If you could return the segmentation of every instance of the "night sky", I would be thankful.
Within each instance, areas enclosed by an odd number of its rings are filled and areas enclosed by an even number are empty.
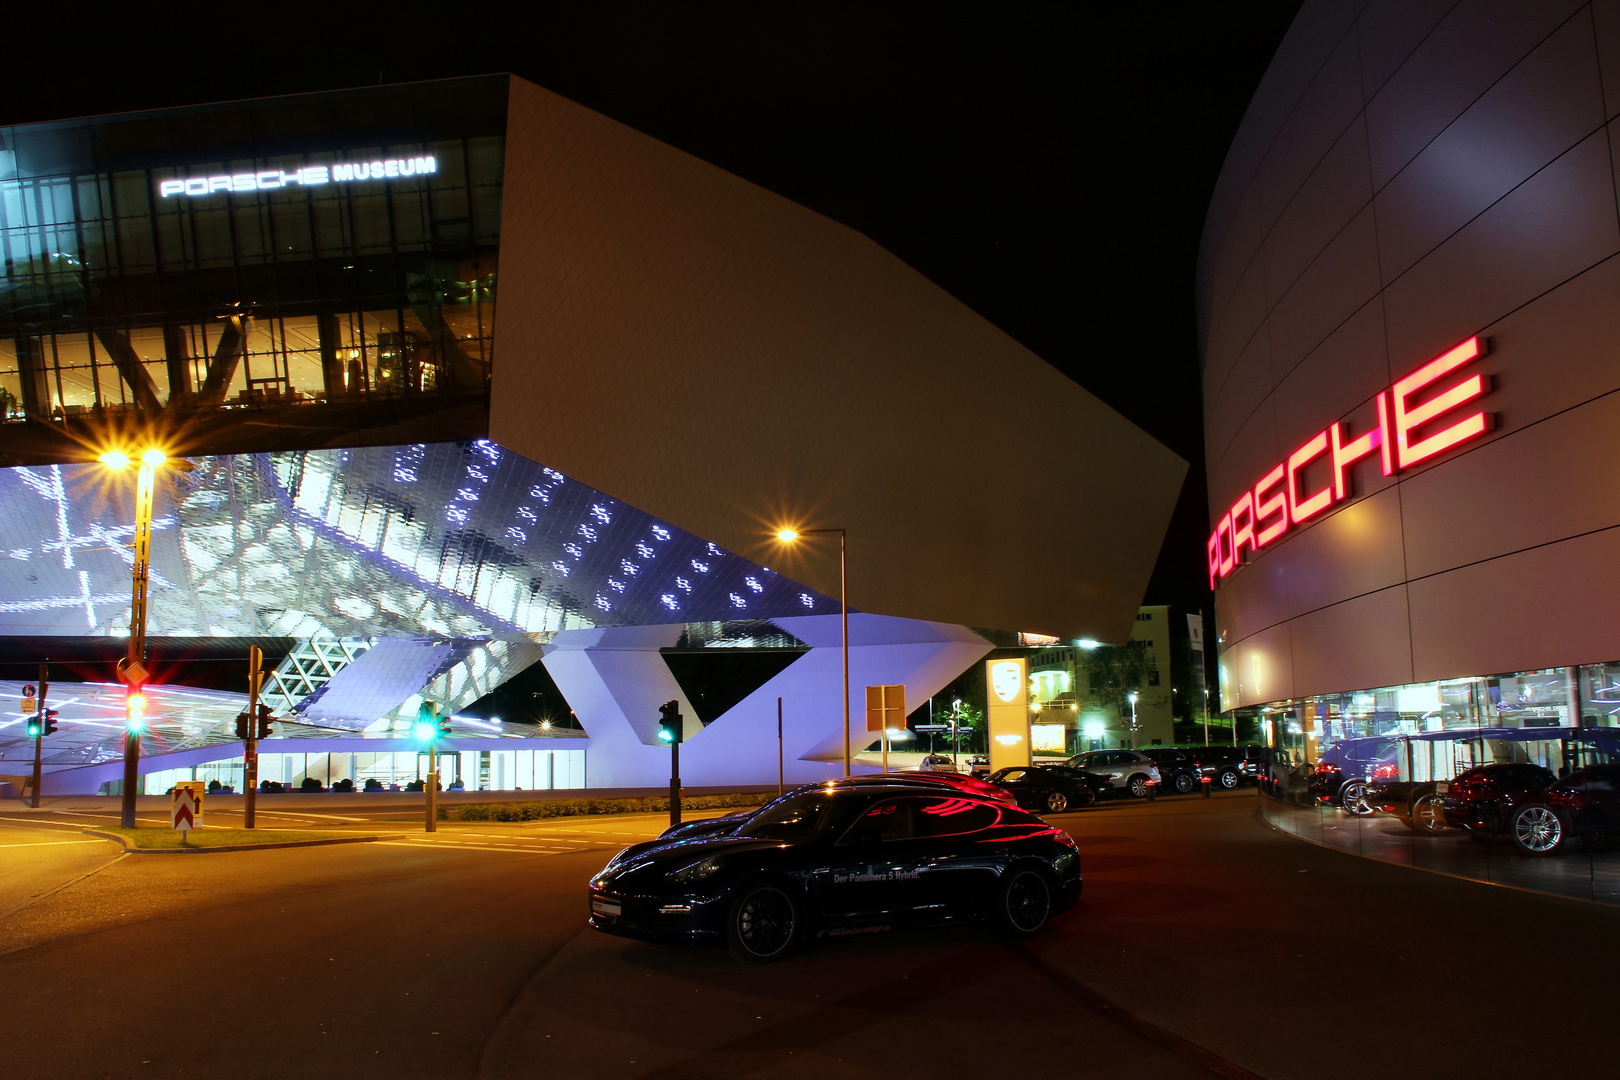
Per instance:
[[[1202,551],[1207,516],[1192,285],[1199,236],[1213,183],[1247,103],[1299,5],[1298,0],[1206,0],[1149,4],[1051,4],[705,3],[271,5],[250,10],[133,5],[84,18],[57,4],[10,11],[0,124],[499,71],[519,75],[867,234],[1186,458],[1192,467],[1145,601],[1209,610]],[[973,403],[964,401],[961,417],[939,416],[939,425],[969,424]],[[986,453],[1016,457],[1017,447],[984,447]],[[942,526],[958,508],[940,506]]]

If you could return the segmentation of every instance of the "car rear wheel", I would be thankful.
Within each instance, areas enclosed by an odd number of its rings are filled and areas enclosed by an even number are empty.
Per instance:
[[[1149,782],[1147,776],[1137,773],[1128,780],[1127,788],[1132,796],[1139,798],[1145,798],[1149,790]]]
[[[1045,809],[1051,813],[1061,813],[1068,809],[1069,801],[1066,795],[1060,791],[1050,791],[1045,798]]]
[[[1346,812],[1354,816],[1366,816],[1373,813],[1373,807],[1366,802],[1367,786],[1363,781],[1351,781],[1341,789],[1340,800]]]
[[[1174,787],[1178,793],[1186,794],[1193,790],[1195,783],[1191,776],[1184,773],[1177,775],[1174,780]]]
[[[1566,836],[1562,822],[1549,807],[1538,805],[1531,805],[1522,808],[1513,815],[1511,830],[1515,842],[1523,851],[1538,855],[1550,854],[1559,848]]]
[[[1236,770],[1228,769],[1219,773],[1216,781],[1223,790],[1235,790],[1241,784],[1241,779],[1240,775]]]
[[[783,958],[792,952],[800,933],[802,919],[799,902],[784,886],[771,882],[759,882],[744,886],[732,905],[728,922],[728,944],[733,954],[750,963],[769,963]]]
[[[1419,798],[1412,805],[1409,823],[1413,831],[1426,835],[1439,835],[1445,832],[1448,827],[1445,816],[1442,796],[1436,793],[1430,793]]]
[[[1047,926],[1052,910],[1053,890],[1044,873],[1031,867],[1013,867],[1000,891],[999,917],[1004,929],[1014,936],[1025,937],[1037,934]]]

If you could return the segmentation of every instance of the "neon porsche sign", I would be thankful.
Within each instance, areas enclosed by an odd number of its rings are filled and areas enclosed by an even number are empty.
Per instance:
[[[160,198],[177,196],[204,196],[219,192],[246,192],[284,188],[296,185],[305,188],[333,183],[341,184],[367,180],[400,179],[437,173],[436,157],[430,155],[407,158],[393,158],[374,161],[308,166],[290,171],[280,169],[227,175],[200,176],[160,180],[159,185]]]
[[[1475,336],[1450,349],[1375,395],[1377,426],[1352,439],[1344,423],[1336,421],[1307,440],[1261,478],[1227,510],[1206,543],[1211,587],[1292,528],[1301,526],[1350,494],[1347,472],[1356,462],[1377,453],[1384,477],[1405,469],[1491,430],[1491,416],[1481,410],[1436,429],[1435,424],[1466,403],[1488,393],[1488,378],[1478,372],[1436,393],[1419,397],[1425,389],[1488,352],[1489,340]],[[1300,491],[1304,472],[1320,459],[1329,465],[1330,479],[1314,492]]]

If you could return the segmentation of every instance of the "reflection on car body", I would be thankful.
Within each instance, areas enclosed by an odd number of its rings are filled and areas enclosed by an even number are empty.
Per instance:
[[[1066,833],[1011,805],[961,792],[899,781],[872,783],[855,779],[795,789],[723,832],[667,836],[623,850],[589,884],[590,923],[602,931],[648,939],[729,946],[736,955],[753,962],[779,959],[807,938],[990,919],[1014,935],[1039,932],[1050,917],[1077,901],[1081,886],[1079,852]]]

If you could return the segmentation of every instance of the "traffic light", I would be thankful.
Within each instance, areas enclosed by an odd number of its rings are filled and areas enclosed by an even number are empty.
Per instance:
[[[660,741],[668,745],[677,745],[684,741],[683,720],[680,713],[678,701],[672,700],[659,706],[661,717],[658,737]]]
[[[235,722],[235,734],[236,738],[244,741],[248,739],[250,734],[250,725],[252,718],[248,712],[245,711],[237,715]]]
[[[145,731],[146,724],[144,714],[147,703],[146,698],[140,687],[132,684],[126,697],[127,723],[128,731],[133,734],[139,734]]]
[[[48,736],[56,733],[58,726],[56,719],[59,710],[46,708],[43,712],[43,735]]]
[[[266,739],[271,737],[272,733],[273,714],[269,706],[261,703],[258,707],[257,739]]]
[[[429,745],[438,739],[444,730],[437,716],[437,708],[432,702],[424,701],[419,705],[418,716],[413,726],[413,732],[418,742]]]
[[[451,732],[451,722],[449,717],[445,716],[438,719],[436,724],[438,737],[448,737]]]
[[[36,738],[42,736],[42,725],[40,717],[36,714],[32,714],[27,717],[26,724],[26,736]]]

